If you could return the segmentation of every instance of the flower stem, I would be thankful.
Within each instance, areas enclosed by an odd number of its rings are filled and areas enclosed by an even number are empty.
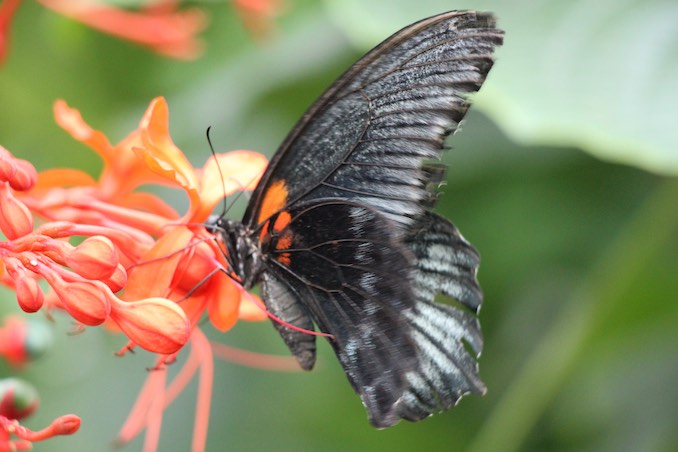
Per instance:
[[[495,451],[509,452],[519,450],[529,434],[571,373],[588,340],[614,308],[618,300],[636,280],[636,276],[647,267],[653,258],[678,230],[678,210],[675,203],[678,198],[678,180],[674,179],[663,182],[620,230],[600,256],[588,275],[566,303],[552,327],[529,356],[492,411],[469,448],[469,452],[482,452]]]

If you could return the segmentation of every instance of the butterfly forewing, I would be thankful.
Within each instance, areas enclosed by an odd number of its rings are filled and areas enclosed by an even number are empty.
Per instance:
[[[423,211],[422,202],[427,196],[426,174],[420,170],[425,159],[439,159],[445,136],[455,130],[469,107],[468,96],[479,89],[491,66],[493,49],[502,41],[502,33],[494,27],[494,19],[490,14],[470,12],[451,12],[421,21],[404,29],[367,54],[342,76],[309,110],[286,139],[274,157],[255,192],[244,219],[245,224],[251,226],[262,223],[271,215],[297,201],[336,197],[361,202],[385,213],[401,227],[408,227]],[[285,196],[280,198],[280,184],[284,184]],[[273,196],[275,202],[266,202]]]
[[[480,88],[492,64],[493,50],[503,42],[490,13],[452,12],[426,19],[401,30],[362,58],[331,86],[301,119],[272,159],[249,204],[242,223],[222,221],[231,266],[246,287],[263,281],[263,298],[282,337],[303,368],[310,369],[315,361],[315,337],[307,333],[315,327],[327,335],[355,391],[359,394],[375,427],[389,427],[401,419],[417,420],[454,405],[465,392],[485,392],[475,361],[483,346],[477,315],[483,297],[476,279],[478,254],[449,221],[430,212],[437,198],[437,187],[444,176],[444,165],[428,161],[440,158],[446,136],[456,130],[469,106],[469,96]],[[438,293],[455,299],[453,304],[437,303]]]

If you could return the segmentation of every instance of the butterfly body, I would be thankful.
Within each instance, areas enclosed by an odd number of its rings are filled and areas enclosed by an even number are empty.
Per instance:
[[[479,260],[477,252],[448,220],[430,211],[437,198],[437,188],[444,176],[444,165],[432,162],[440,158],[446,136],[455,131],[469,106],[468,96],[479,89],[493,62],[492,53],[502,40],[502,32],[496,29],[491,14],[471,12],[451,12],[429,18],[403,29],[367,54],[334,83],[308,111],[276,152],[253,194],[242,222],[218,218],[213,226],[224,243],[230,269],[247,289],[261,282],[263,299],[279,333],[304,370],[315,365],[316,337],[307,332],[314,329],[329,335],[328,339],[375,427],[389,427],[401,419],[416,420],[451,407],[467,392],[484,393],[475,358],[483,347],[477,315],[483,296],[475,278]],[[440,293],[453,299],[457,304],[441,304],[434,298]]]

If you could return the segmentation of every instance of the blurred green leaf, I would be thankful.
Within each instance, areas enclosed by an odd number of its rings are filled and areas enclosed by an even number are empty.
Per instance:
[[[450,9],[473,9],[493,11],[506,34],[505,44],[498,56],[498,62],[477,98],[476,105],[490,116],[512,139],[526,144],[579,147],[602,159],[625,163],[663,174],[678,174],[678,26],[678,3],[670,0],[583,0],[566,2],[549,0],[517,0],[505,2],[463,0],[452,3],[438,0],[394,1],[327,0],[337,22],[361,47],[365,47],[417,19]]]

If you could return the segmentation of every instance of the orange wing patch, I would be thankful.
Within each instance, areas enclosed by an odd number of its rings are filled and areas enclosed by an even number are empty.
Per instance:
[[[282,211],[278,216],[275,221],[273,225],[273,230],[278,233],[282,231],[291,221],[291,217],[290,213],[286,211]]]
[[[279,237],[275,245],[276,250],[285,250],[290,248],[292,244],[293,238],[293,233],[289,231],[283,235],[284,236]]]
[[[264,196],[258,218],[258,223],[261,223],[275,213],[284,207],[288,198],[288,191],[287,186],[284,180],[279,180],[274,182],[273,182],[267,190]]]
[[[279,237],[275,245],[276,250],[285,250],[290,248],[292,244],[294,236],[292,232],[288,230],[285,234]],[[291,264],[291,253],[285,252],[278,255],[276,259],[281,263],[288,266]]]

